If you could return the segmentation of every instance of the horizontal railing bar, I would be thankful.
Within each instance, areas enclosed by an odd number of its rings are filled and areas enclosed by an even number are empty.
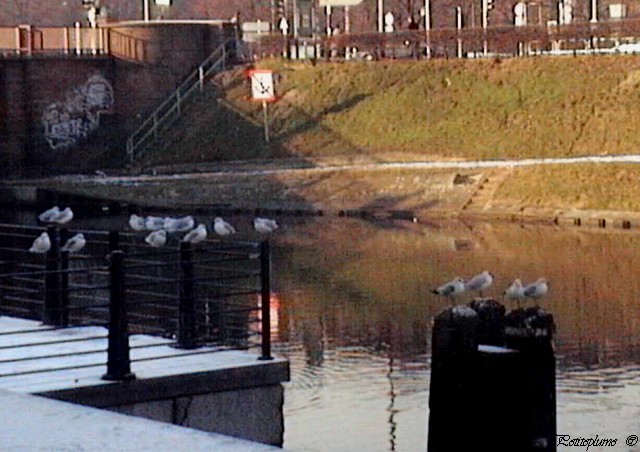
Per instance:
[[[18,348],[25,348],[30,347],[41,346],[56,345],[64,343],[70,343],[86,341],[90,340],[103,339],[107,338],[107,336],[88,336],[88,337],[69,339],[59,340],[55,341],[37,342],[25,344],[20,344],[4,346],[0,346],[0,350],[4,350]]]
[[[9,359],[10,360],[0,360],[0,364],[13,363],[29,361],[59,358],[74,356],[87,355],[91,354],[104,353],[108,350],[106,349],[102,349],[100,350],[82,351],[78,351],[66,353],[57,354],[53,355],[43,355],[26,357]],[[106,336],[101,339],[107,339]]]
[[[27,371],[8,373],[0,374],[0,378],[19,376],[32,374],[52,372],[68,370],[83,369],[83,368],[98,367],[105,366],[107,363],[98,363],[94,364],[90,364],[52,368],[39,369]]]

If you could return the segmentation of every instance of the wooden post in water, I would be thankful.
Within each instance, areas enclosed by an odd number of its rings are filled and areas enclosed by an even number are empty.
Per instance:
[[[447,308],[436,316],[433,331],[431,377],[429,403],[430,408],[428,448],[429,452],[478,450],[507,451],[555,451],[555,362],[552,345],[553,317],[540,309],[525,313],[518,310],[505,315],[505,307],[494,300],[478,299],[466,305]]]

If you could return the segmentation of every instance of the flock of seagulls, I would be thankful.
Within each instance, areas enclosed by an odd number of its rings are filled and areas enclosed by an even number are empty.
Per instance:
[[[203,241],[207,238],[209,231],[205,223],[199,223],[196,227],[194,218],[191,215],[179,218],[150,216],[144,217],[132,214],[129,219],[129,227],[135,231],[150,231],[144,241],[152,247],[162,247],[167,244],[168,234],[173,233],[185,233],[181,240],[182,242],[191,243],[198,243]],[[236,233],[236,229],[231,224],[220,217],[215,217],[212,226],[212,231],[219,236],[224,237],[229,236]],[[279,226],[275,220],[264,218],[255,218],[253,222],[255,230],[260,233],[265,234],[275,231]]]
[[[143,241],[153,247],[162,247],[166,245],[169,235],[175,233],[185,233],[180,241],[194,244],[202,242],[207,238],[208,232],[207,225],[203,223],[196,224],[194,217],[190,215],[178,218],[168,217],[148,216],[144,217],[132,213],[127,224],[134,231],[145,231],[150,232]],[[73,211],[68,207],[62,210],[57,205],[38,215],[39,221],[46,224],[57,224],[61,225],[69,223],[73,218]],[[33,242],[28,252],[41,254],[48,252],[51,248],[51,239],[47,232],[43,232]],[[86,239],[81,232],[72,237],[61,247],[61,251],[66,251],[70,253],[77,253],[85,247]],[[254,230],[262,234],[268,234],[276,230],[279,226],[275,220],[257,217],[253,221]],[[216,217],[212,224],[212,231],[222,237],[228,236],[236,233],[236,229],[229,223],[220,217]]]
[[[70,207],[60,210],[59,206],[54,206],[38,215],[39,222],[48,224],[67,224],[73,219],[74,215]],[[41,254],[49,251],[51,247],[51,240],[47,232],[43,232],[33,241],[32,245],[29,249],[29,252]],[[60,251],[66,251],[70,253],[78,253],[86,244],[86,239],[82,233],[78,233],[66,241]]]
[[[483,296],[483,292],[493,284],[494,276],[487,270],[467,280],[457,277],[433,290],[432,293],[453,299],[458,296],[466,292],[478,292],[479,296]],[[540,299],[548,293],[548,281],[544,278],[540,278],[529,284],[523,284],[520,278],[516,278],[506,289],[502,294],[504,298],[515,301],[519,304],[520,301],[527,299]]]

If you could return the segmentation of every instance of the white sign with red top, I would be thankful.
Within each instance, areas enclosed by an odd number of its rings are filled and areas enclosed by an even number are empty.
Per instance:
[[[252,99],[257,101],[272,102],[277,100],[275,93],[273,71],[264,69],[253,69],[248,71],[248,75],[251,81],[251,95]]]

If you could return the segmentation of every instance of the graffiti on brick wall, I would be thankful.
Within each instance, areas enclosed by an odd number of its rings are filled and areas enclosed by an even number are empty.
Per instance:
[[[51,103],[43,111],[42,120],[44,127],[44,136],[52,149],[66,148],[76,144],[80,140],[85,138],[99,127],[101,115],[113,112],[114,98],[113,89],[110,83],[101,75],[91,75],[83,85],[66,93],[64,101]]]

